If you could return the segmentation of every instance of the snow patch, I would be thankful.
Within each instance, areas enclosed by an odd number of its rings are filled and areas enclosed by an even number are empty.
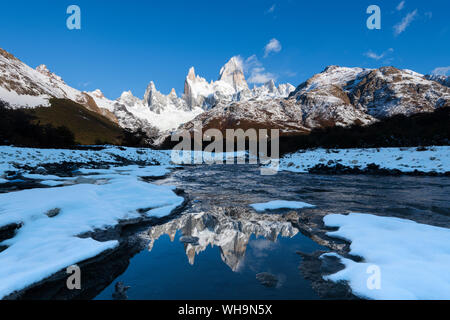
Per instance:
[[[336,282],[343,280],[347,281],[355,294],[361,297],[372,299],[392,300],[396,299],[407,300],[450,299],[450,229],[421,224],[408,220],[391,217],[382,217],[368,214],[352,213],[348,215],[341,215],[335,214],[324,217],[324,224],[329,227],[339,227],[338,231],[326,233],[329,236],[344,239],[351,241],[350,254],[364,257],[364,262],[356,262],[339,256],[346,269],[323,278]],[[369,266],[377,266],[380,271],[380,289],[370,289],[366,282],[371,275],[368,271]]]
[[[424,151],[417,151],[417,148],[390,148],[368,149],[338,149],[332,150],[320,149],[301,151],[284,156],[280,161],[280,170],[303,173],[307,173],[309,169],[319,164],[326,164],[330,161],[346,166],[353,167],[358,167],[362,169],[373,163],[385,169],[397,169],[403,172],[411,172],[415,171],[444,173],[450,171],[450,146],[440,146],[438,147],[429,147]]]

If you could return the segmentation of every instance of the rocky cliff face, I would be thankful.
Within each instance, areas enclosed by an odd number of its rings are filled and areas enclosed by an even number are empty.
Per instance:
[[[200,107],[205,110],[209,110],[222,103],[222,105],[240,101],[247,101],[251,99],[264,100],[286,97],[296,88],[289,84],[280,84],[277,88],[273,80],[259,87],[249,88],[245,78],[244,72],[241,60],[237,57],[232,57],[221,69],[219,75],[219,80],[209,82],[205,79],[195,74],[195,70],[193,67],[190,69],[185,81],[184,92],[184,98],[190,108],[195,107]]]
[[[219,81],[222,81],[231,85],[236,92],[238,92],[249,88],[245,78],[243,68],[242,61],[236,57],[232,57],[221,69],[220,72]]]

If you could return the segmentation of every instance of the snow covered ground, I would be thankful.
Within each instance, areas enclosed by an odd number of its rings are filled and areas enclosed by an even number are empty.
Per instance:
[[[353,167],[366,168],[368,164],[375,164],[385,169],[397,169],[403,172],[411,172],[415,171],[444,173],[450,171],[450,146],[442,146],[440,147],[428,147],[426,151],[417,151],[418,148],[390,148],[368,149],[344,149],[328,150],[324,149],[308,150],[304,152],[298,152],[287,155],[280,160],[280,170],[303,173],[306,173],[311,168],[319,164],[327,165],[330,160],[345,166]]]
[[[162,176],[169,172],[169,157],[167,152],[127,148],[123,149],[112,147],[101,151],[45,150],[5,147],[0,147],[0,177],[8,170],[18,171],[14,164],[27,165],[34,167],[46,163],[60,163],[64,161],[71,161],[83,163],[94,161],[101,163],[118,163],[116,155],[137,161],[153,162],[158,161],[158,165],[141,167],[137,165],[113,166],[108,169],[94,169],[80,168],[74,177],[61,177],[54,175],[32,174],[23,169],[19,170],[23,177],[37,180],[45,186],[60,186],[55,188],[40,188],[0,194],[0,228],[14,223],[21,225],[15,236],[0,243],[8,248],[0,253],[0,298],[46,278],[71,265],[95,256],[108,249],[116,248],[118,241],[99,242],[91,238],[80,238],[79,235],[92,231],[115,226],[122,220],[150,217],[162,217],[169,214],[185,200],[174,193],[174,187],[155,185],[142,181],[139,177]]]
[[[350,254],[363,257],[364,262],[357,262],[341,257],[335,253],[327,254],[340,257],[346,269],[324,278],[337,282],[342,280],[347,281],[355,294],[363,298],[388,300],[397,299],[406,300],[413,299],[428,300],[446,300],[450,299],[450,229],[436,227],[417,223],[413,221],[391,217],[383,217],[367,214],[353,213],[349,215],[329,215],[324,218],[325,225],[331,227],[339,227],[338,231],[326,233],[330,236],[351,241]]]
[[[150,161],[155,160],[167,166],[170,162],[170,151],[158,151],[149,149],[131,148],[123,148],[112,146],[106,147],[102,150],[81,150],[59,149],[47,149],[23,148],[8,146],[0,146],[0,170],[7,168],[9,164],[16,163],[22,165],[35,166],[39,164],[48,163],[74,162],[81,163],[97,162],[102,163],[120,163],[116,156],[125,158],[131,161]]]

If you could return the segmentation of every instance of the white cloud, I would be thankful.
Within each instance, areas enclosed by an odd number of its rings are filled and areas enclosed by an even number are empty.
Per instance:
[[[274,38],[269,41],[269,42],[265,47],[265,53],[264,58],[268,57],[268,55],[272,52],[276,53],[280,52],[282,48],[281,43],[276,39]]]
[[[450,66],[446,67],[441,67],[435,68],[432,72],[432,74],[437,75],[441,75],[446,76],[450,74]]]
[[[394,26],[394,32],[395,36],[398,36],[399,35],[406,30],[406,29],[412,22],[416,17],[418,12],[418,11],[416,8],[414,11],[409,13],[403,18],[401,22]]]
[[[370,50],[364,54],[366,56],[370,58],[378,61],[379,60],[380,60],[389,54],[393,52],[394,52],[394,50],[393,48],[389,48],[388,50],[380,54],[378,54]]]
[[[243,69],[245,73],[248,73],[254,68],[263,66],[259,60],[256,55],[253,55],[249,57],[243,62]]]
[[[405,1],[401,1],[397,6],[397,8],[396,6],[397,11],[401,11],[404,7],[405,5]]]
[[[277,76],[274,74],[266,71],[266,70],[256,55],[252,55],[243,61],[243,69],[246,74],[249,75],[248,82],[254,84],[262,84],[267,82],[271,80],[276,80]]]
[[[274,12],[276,8],[276,4],[273,4],[266,12],[266,14],[269,14],[274,13]]]
[[[250,77],[248,80],[249,83],[258,84],[262,84],[267,82],[271,80],[276,80],[276,76],[274,74],[267,72],[266,71],[264,67],[258,67],[251,70]]]

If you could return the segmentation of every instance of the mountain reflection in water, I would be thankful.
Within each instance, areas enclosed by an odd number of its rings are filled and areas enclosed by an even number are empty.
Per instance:
[[[144,250],[132,258],[126,271],[118,277],[98,295],[95,299],[111,299],[115,283],[120,281],[131,288],[127,292],[129,299],[262,299],[318,299],[330,292],[328,287],[319,288],[298,268],[307,265],[308,276],[322,277],[313,260],[307,260],[296,252],[312,254],[318,251],[328,250],[329,242],[324,242],[322,237],[306,236],[294,226],[311,227],[313,231],[320,228],[319,223],[326,214],[358,212],[397,217],[448,228],[450,218],[448,197],[449,179],[441,177],[396,177],[353,175],[317,175],[280,172],[275,176],[261,176],[258,166],[244,165],[213,165],[208,166],[188,166],[155,183],[175,186],[185,192],[188,202],[181,215],[162,225],[152,227],[140,234],[140,239],[149,250]],[[272,212],[256,213],[249,205],[273,200],[303,201],[317,207],[298,210],[276,210]],[[262,285],[260,274],[272,274],[278,281],[274,287]],[[344,298],[339,291],[335,291],[338,298]]]
[[[156,241],[163,235],[168,235],[173,242],[178,230],[183,236],[188,237],[198,238],[197,243],[185,243],[184,246],[190,264],[194,265],[195,257],[206,250],[209,245],[219,247],[222,261],[228,265],[234,271],[238,271],[244,259],[246,250],[252,235],[258,238],[262,237],[274,243],[279,236],[292,238],[299,232],[289,221],[298,216],[296,212],[291,212],[283,215],[259,214],[240,208],[222,208],[218,207],[206,213],[189,214],[182,216],[163,225],[153,227],[144,235],[149,241],[148,249],[151,251]]]

